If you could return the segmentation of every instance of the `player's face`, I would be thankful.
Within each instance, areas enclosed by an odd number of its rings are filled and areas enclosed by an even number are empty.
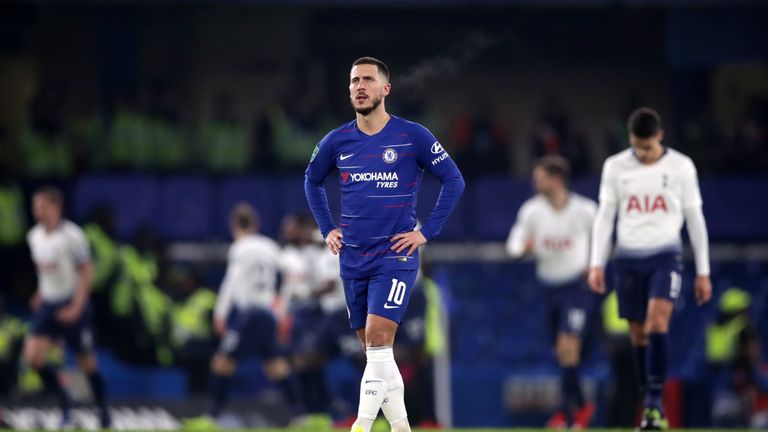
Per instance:
[[[61,212],[59,206],[44,194],[39,194],[39,193],[33,196],[33,214],[36,221],[46,225],[55,223],[60,218]]]
[[[537,193],[546,194],[544,195],[551,193],[555,186],[556,179],[552,176],[547,173],[546,170],[540,167],[536,167],[533,172],[532,179],[533,187]]]
[[[349,86],[350,94],[350,100],[353,108],[356,112],[365,116],[369,114],[379,107],[382,101],[389,93],[391,86],[379,72],[377,65],[365,64],[354,66],[350,73],[350,82]]]
[[[656,162],[661,156],[663,152],[662,141],[663,135],[663,131],[660,130],[656,135],[646,138],[640,138],[630,133],[630,143],[632,146],[636,156],[643,164],[650,164]]]

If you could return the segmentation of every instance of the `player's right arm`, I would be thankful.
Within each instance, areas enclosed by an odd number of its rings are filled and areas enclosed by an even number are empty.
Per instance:
[[[330,139],[333,131],[322,139],[315,148],[305,173],[304,191],[310,208],[321,232],[329,248],[334,254],[338,254],[342,247],[342,233],[336,226],[332,218],[324,185],[326,178],[335,167],[333,143]]]
[[[512,257],[517,259],[533,253],[533,236],[531,220],[531,205],[527,201],[519,210],[515,223],[511,229],[507,240],[506,247],[507,253]]]
[[[35,291],[30,299],[30,306],[33,311],[37,310],[40,306],[42,302],[42,299],[39,284],[39,269],[38,272],[38,284],[36,287]],[[34,263],[34,258],[33,245],[32,234],[33,230],[29,230],[27,234],[27,242],[30,252],[32,252],[32,259]],[[37,264],[35,261],[35,267]]]
[[[226,327],[227,317],[232,307],[234,291],[236,282],[240,277],[240,269],[235,255],[234,248],[230,247],[227,267],[224,278],[220,287],[213,313],[213,324],[215,332],[218,336],[222,336],[226,331]]]
[[[591,254],[590,262],[589,281],[590,288],[595,292],[601,294],[606,293],[604,269],[610,252],[610,242],[613,231],[618,202],[618,194],[615,177],[609,159],[604,164],[601,178],[599,198],[599,204],[592,231]]]

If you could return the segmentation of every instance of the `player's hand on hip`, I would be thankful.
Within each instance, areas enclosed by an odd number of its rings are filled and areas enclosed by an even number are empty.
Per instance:
[[[408,248],[407,256],[411,256],[418,247],[427,243],[427,240],[419,230],[398,234],[389,239],[393,244],[390,249],[399,254]]]
[[[589,272],[588,281],[591,290],[598,294],[604,294],[606,290],[605,283],[605,278],[604,269],[600,267],[592,267]]]
[[[335,228],[327,234],[325,241],[329,249],[334,255],[338,255],[343,246],[342,240],[343,236],[339,228]]]
[[[695,286],[694,284],[695,294],[696,300],[698,305],[700,306],[707,302],[711,299],[712,295],[712,285],[709,276],[697,276],[695,280]]]
[[[73,303],[59,310],[56,315],[58,321],[65,324],[70,324],[75,322],[79,318],[82,313],[83,306],[78,305]]]
[[[221,337],[226,333],[227,329],[227,324],[225,319],[219,318],[214,318],[213,323],[214,331],[217,336]]]

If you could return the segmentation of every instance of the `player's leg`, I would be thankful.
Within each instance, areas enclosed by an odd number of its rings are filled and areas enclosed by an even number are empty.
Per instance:
[[[582,409],[585,404],[579,372],[581,341],[580,337],[572,333],[562,332],[558,335],[555,349],[558,362],[561,369],[561,392],[563,400],[563,407],[570,415],[574,421],[576,411]]]
[[[562,389],[566,410],[571,414],[572,426],[579,428],[586,428],[589,423],[594,412],[594,405],[586,402],[583,392],[579,370],[581,357],[581,343],[587,324],[587,318],[593,299],[592,294],[580,283],[572,286],[566,294],[561,309],[561,315],[559,321],[559,331],[556,343],[556,352],[562,375],[561,379]]]
[[[644,330],[647,337],[648,350],[647,348],[646,368],[647,384],[645,392],[645,409],[641,428],[650,430],[666,429],[668,425],[664,415],[662,399],[667,367],[667,343],[666,336],[669,330],[669,325],[674,308],[674,304],[680,293],[682,280],[681,267],[678,261],[673,258],[668,266],[663,266],[651,274],[649,281],[649,296],[648,307]]]
[[[220,415],[229,398],[231,387],[232,378],[237,369],[237,361],[243,353],[245,348],[242,339],[244,325],[247,320],[242,311],[232,311],[227,320],[227,330],[221,340],[218,348],[211,360],[210,370],[211,374],[210,391],[211,403],[208,414],[215,419]]]
[[[663,424],[664,414],[662,399],[664,384],[666,379],[667,359],[667,335],[669,328],[669,324],[675,305],[669,300],[658,298],[654,298],[649,301],[648,316],[646,320],[644,330],[647,336],[648,343],[646,368],[647,384],[645,391],[645,399],[646,415],[649,410],[658,410]]]
[[[386,318],[372,314],[368,316],[365,330],[366,352],[366,365],[360,385],[360,399],[358,413],[358,418],[352,428],[352,432],[369,431],[390,391],[396,390],[403,387],[399,372],[394,361],[393,348],[394,338],[398,324]],[[392,416],[399,414],[390,411],[390,416],[387,416],[388,420],[392,419],[399,423],[403,418],[396,419]],[[397,401],[387,401],[393,404],[397,404]]]
[[[56,308],[47,308],[44,304],[36,314],[30,326],[30,332],[24,341],[23,356],[28,365],[38,373],[47,391],[54,394],[59,400],[60,407],[62,411],[62,425],[69,422],[70,399],[59,378],[58,368],[47,361],[47,356],[51,341],[51,337],[57,337],[61,329],[55,322],[54,315]]]
[[[559,363],[562,347],[559,346],[561,330],[564,314],[562,313],[563,301],[563,290],[553,288],[549,288],[545,297],[547,303],[550,339],[553,346]],[[565,383],[565,375],[561,365],[561,396],[560,403],[558,408],[547,421],[545,427],[552,429],[567,429],[569,420],[569,411],[568,394]]]
[[[27,364],[39,374],[47,391],[51,392],[59,398],[63,409],[68,410],[69,406],[69,399],[67,394],[59,379],[58,368],[50,364],[47,360],[47,353],[51,344],[49,338],[45,336],[31,334],[25,339],[23,351],[24,358]]]
[[[329,409],[329,395],[325,382],[325,360],[319,347],[319,342],[325,321],[325,315],[318,305],[306,308],[300,313],[294,313],[294,317],[291,335],[291,364],[300,386],[300,395],[302,399],[302,404],[308,414],[317,416],[312,418],[319,418],[327,413]]]
[[[644,394],[647,387],[647,357],[648,337],[645,331],[645,320],[640,321],[629,321],[629,332],[630,340],[634,353],[634,360],[635,378],[641,394]]]
[[[246,333],[250,335],[248,343],[252,345],[253,349],[264,361],[264,371],[266,376],[278,387],[285,402],[291,409],[293,417],[304,415],[307,410],[301,397],[301,387],[297,376],[286,352],[280,346],[278,339],[278,333],[277,322],[272,312],[268,310],[256,310],[251,313],[245,327]]]
[[[88,324],[87,312],[78,325],[73,325],[69,331],[67,337],[67,344],[76,354],[78,365],[81,370],[87,377],[94,399],[99,411],[101,427],[105,429],[111,427],[111,418],[108,407],[105,386],[103,377],[99,370],[97,360],[94,351],[93,337]]]
[[[235,357],[231,355],[226,351],[220,349],[212,358],[211,363],[211,381],[210,385],[211,399],[211,404],[209,410],[209,415],[215,419],[220,415],[229,398],[232,378],[237,369],[237,361]]]
[[[394,358],[393,349],[396,331],[405,313],[416,278],[416,271],[400,271],[389,275],[372,278],[369,284],[368,311],[365,334],[367,362],[363,385],[361,383],[361,407],[365,396],[362,390],[377,391],[377,384],[386,390],[383,398],[370,397],[368,402],[371,408],[378,402],[393,431],[398,432],[410,431],[404,399],[404,382]],[[384,383],[368,382],[376,379],[384,381]],[[373,418],[378,411],[377,406]],[[366,379],[366,375],[373,377]]]
[[[369,279],[343,279],[343,283],[348,312],[350,328],[356,333],[367,358],[367,363],[361,380],[357,418],[350,429],[354,432],[364,431],[369,432],[372,425],[378,413],[385,390],[367,388],[373,385],[380,385],[383,380],[377,379],[373,382],[365,383],[371,380],[365,376],[369,371],[368,363],[370,359],[367,355],[367,342],[366,335],[368,312],[368,301]],[[381,398],[376,406],[376,401],[371,398]]]

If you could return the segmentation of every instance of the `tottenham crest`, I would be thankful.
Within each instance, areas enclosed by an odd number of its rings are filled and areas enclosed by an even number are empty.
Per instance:
[[[398,156],[398,155],[397,151],[393,148],[386,148],[382,154],[382,160],[386,163],[390,164],[395,162],[397,160]]]

